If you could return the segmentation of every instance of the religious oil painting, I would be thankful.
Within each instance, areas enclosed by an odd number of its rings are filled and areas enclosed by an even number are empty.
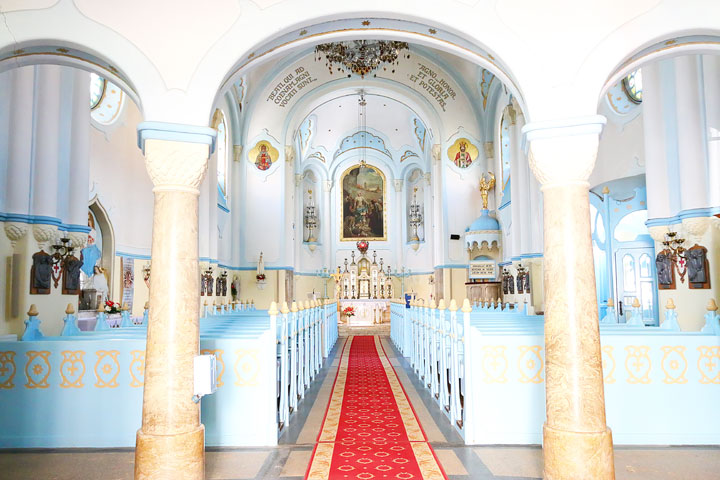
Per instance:
[[[467,168],[471,166],[471,164],[477,160],[479,153],[478,148],[465,138],[458,138],[447,151],[448,157],[458,168]]]
[[[342,177],[342,215],[341,222],[342,228],[341,241],[352,241],[360,239],[367,240],[386,240],[385,209],[385,178],[383,173],[372,166],[361,164],[352,167],[345,171]]]
[[[279,154],[278,150],[271,145],[268,141],[262,140],[257,143],[248,153],[248,160],[256,166],[259,170],[264,171],[269,170],[272,164],[278,160]]]

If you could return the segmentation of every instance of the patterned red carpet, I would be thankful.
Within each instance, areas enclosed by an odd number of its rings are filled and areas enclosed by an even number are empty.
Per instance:
[[[340,479],[344,480],[397,479],[427,479],[440,480],[446,478],[428,442],[411,405],[383,349],[378,337],[368,336],[349,337],[344,346],[337,375],[326,414],[308,470],[306,478],[310,480]]]

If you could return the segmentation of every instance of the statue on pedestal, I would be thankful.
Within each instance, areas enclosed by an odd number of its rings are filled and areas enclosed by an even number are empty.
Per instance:
[[[484,173],[481,177],[479,188],[480,190],[483,204],[482,208],[486,210],[488,209],[488,193],[495,185],[495,177],[492,172],[488,172],[490,177],[488,181],[485,180],[485,177]]]

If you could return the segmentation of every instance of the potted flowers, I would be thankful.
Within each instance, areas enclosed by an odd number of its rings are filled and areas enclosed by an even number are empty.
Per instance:
[[[348,306],[343,309],[342,308],[342,313],[347,319],[347,323],[349,323],[350,318],[354,316],[356,314],[355,309],[353,306]]]
[[[121,315],[122,307],[120,303],[107,300],[104,306],[104,311],[107,316],[107,322],[112,328],[116,328],[120,326],[121,319]]]

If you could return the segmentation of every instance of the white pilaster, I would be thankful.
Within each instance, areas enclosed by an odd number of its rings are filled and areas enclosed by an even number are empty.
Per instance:
[[[705,146],[705,134],[703,122],[703,92],[700,59],[698,55],[688,55],[675,58],[675,74],[678,148],[679,156],[679,182],[681,190],[681,209],[686,210],[694,208],[702,208],[707,206],[707,180]]]
[[[532,173],[529,166],[527,157],[522,147],[522,136],[521,132],[525,122],[524,115],[516,105],[516,123],[515,127],[517,134],[516,142],[517,142],[516,148],[517,156],[512,159],[517,159],[519,164],[518,168],[519,182],[517,196],[513,195],[513,200],[519,202],[520,224],[522,233],[519,239],[520,249],[519,254],[526,254],[531,253],[532,237],[532,230],[531,226],[532,220],[530,213],[530,177]]]
[[[88,212],[89,173],[90,112],[90,74],[81,70],[74,70],[72,108],[70,165],[69,206],[69,217],[66,221],[71,224],[78,225],[86,225]]]
[[[522,153],[520,146],[522,137],[521,131],[517,126],[517,113],[513,107],[508,107],[510,129],[510,142],[511,171],[510,175],[511,189],[511,222],[510,233],[511,241],[509,257],[518,256],[521,252],[521,239],[523,232],[523,228],[521,218],[521,204],[520,197],[527,195],[522,192],[520,175],[521,167],[521,157]]]
[[[326,181],[322,181],[323,188],[322,189],[322,201],[319,205],[322,222],[320,225],[324,260],[323,265],[327,267],[330,271],[334,272],[335,268],[334,261],[332,257],[331,238],[331,216],[330,212],[331,208],[331,201],[332,181],[328,180]]]
[[[403,179],[396,179],[393,181],[394,185],[395,219],[397,220],[393,223],[397,226],[392,233],[395,236],[394,249],[397,253],[397,265],[401,268],[404,263],[404,248],[407,238],[403,235],[405,220],[403,187],[405,183]],[[390,240],[390,232],[388,228],[386,234]]]

